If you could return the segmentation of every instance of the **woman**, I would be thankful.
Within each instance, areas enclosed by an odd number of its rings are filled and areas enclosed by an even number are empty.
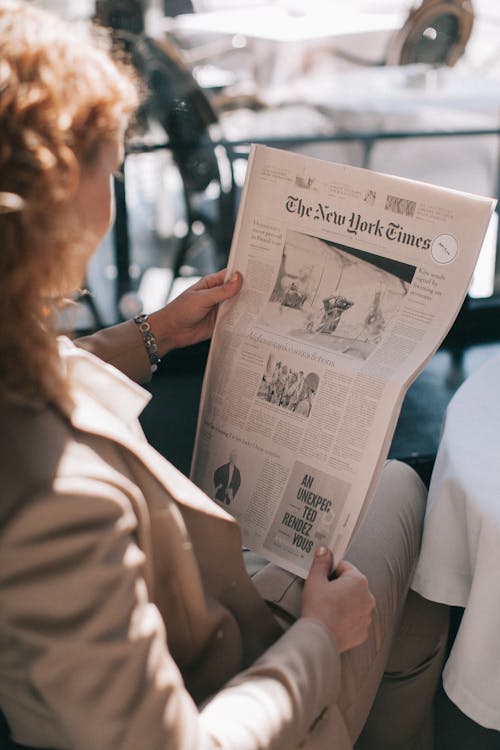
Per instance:
[[[0,458],[2,490],[0,505],[0,705],[15,740],[28,746],[66,750],[235,749],[349,748],[360,734],[389,657],[399,692],[390,702],[398,720],[390,732],[402,749],[419,740],[439,673],[445,630],[443,612],[414,599],[406,603],[416,643],[410,655],[402,627],[394,638],[418,548],[425,494],[415,474],[394,462],[388,465],[369,520],[357,537],[352,553],[370,573],[370,585],[353,564],[341,560],[331,581],[332,553],[319,548],[305,585],[272,566],[261,567],[252,582],[244,567],[238,525],[147,444],[137,418],[149,396],[131,380],[145,381],[168,350],[209,337],[218,305],[238,292],[242,279],[238,273],[225,283],[223,272],[208,276],[167,307],[145,319],[124,323],[74,343],[56,336],[51,311],[55,301],[81,285],[88,259],[108,228],[112,212],[111,176],[122,160],[122,136],[138,100],[130,78],[95,41],[28,3],[0,0],[0,306]],[[388,748],[376,716],[384,714],[387,691],[379,691],[375,711],[368,721],[362,740]],[[411,717],[400,707],[411,703]],[[399,638],[405,645],[389,651]]]

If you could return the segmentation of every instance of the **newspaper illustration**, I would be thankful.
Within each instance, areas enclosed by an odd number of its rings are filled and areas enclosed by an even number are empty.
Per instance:
[[[496,201],[263,146],[252,147],[228,265],[228,274],[239,269],[245,281],[238,296],[222,305],[212,340],[202,391],[191,474],[193,481],[240,522],[244,545],[293,573],[306,577],[315,547],[329,545],[338,561],[343,555],[373,496],[390,444],[405,392],[436,350],[454,321],[466,294]]]

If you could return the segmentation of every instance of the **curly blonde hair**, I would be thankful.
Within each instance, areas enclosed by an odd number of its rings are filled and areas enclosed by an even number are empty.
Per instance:
[[[124,125],[138,105],[138,89],[132,73],[111,57],[109,40],[103,30],[90,34],[88,28],[71,24],[21,0],[0,0],[0,401],[37,402],[59,402],[68,394],[57,353],[55,325],[48,300],[69,292],[66,284],[82,242],[82,231],[70,209],[70,199],[78,184],[80,172],[98,159],[102,145],[121,138]]]

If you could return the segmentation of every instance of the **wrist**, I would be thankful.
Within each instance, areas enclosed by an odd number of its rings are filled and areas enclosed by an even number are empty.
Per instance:
[[[151,326],[150,316],[148,314],[142,313],[133,318],[134,323],[136,324],[141,335],[145,351],[147,356],[153,373],[157,370],[161,362],[159,344]]]
[[[165,312],[166,308],[162,308],[150,314],[149,315],[149,323],[157,344],[159,357],[164,358],[171,350],[178,348],[177,338],[175,332],[169,324],[169,316]]]

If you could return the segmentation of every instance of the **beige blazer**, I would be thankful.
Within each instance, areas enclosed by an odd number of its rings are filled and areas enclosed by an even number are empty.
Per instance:
[[[283,634],[244,568],[238,524],[146,443],[137,418],[150,396],[120,372],[66,340],[61,342],[62,359],[73,385],[73,406],[66,415],[46,405],[36,410],[13,407],[0,411],[0,460],[2,489],[0,511],[0,705],[18,742],[38,747],[78,750],[196,750],[226,748],[237,750],[350,747],[345,727],[335,704],[340,678],[339,656],[330,633],[318,621],[301,618]],[[81,341],[82,346],[115,363],[139,380],[148,378],[148,363],[135,325],[127,323]],[[279,599],[290,580],[283,577],[263,578],[268,597]]]

